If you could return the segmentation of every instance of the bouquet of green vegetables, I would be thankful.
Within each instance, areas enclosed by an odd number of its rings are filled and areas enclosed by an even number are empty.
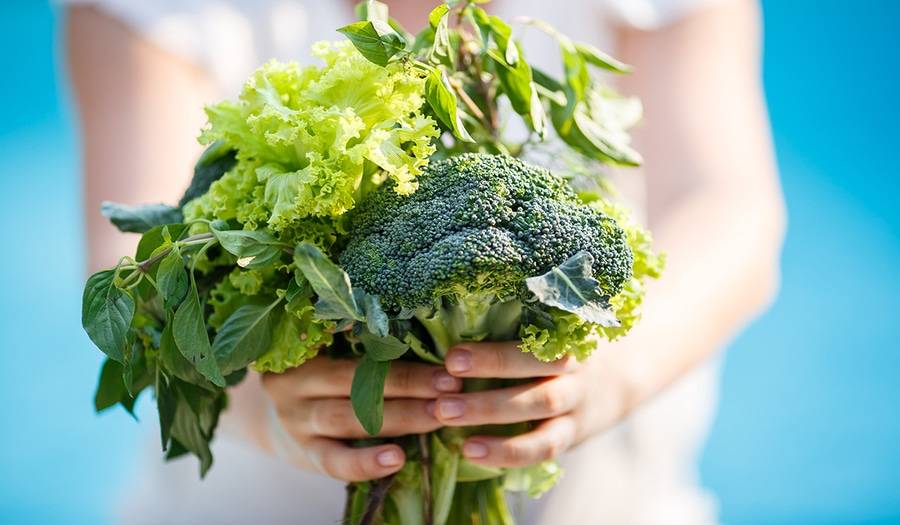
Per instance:
[[[377,437],[382,423],[384,381],[392,361],[400,359],[439,363],[456,342],[521,339],[521,350],[547,362],[570,354],[584,360],[602,339],[620,338],[639,318],[645,280],[659,275],[663,259],[651,251],[649,234],[629,220],[627,211],[609,202],[601,165],[637,165],[641,158],[629,145],[628,129],[640,117],[640,104],[597,83],[591,68],[625,74],[629,67],[589,46],[575,43],[538,20],[521,19],[522,28],[547,32],[560,48],[564,77],[557,80],[529,65],[508,24],[470,1],[449,1],[432,10],[426,28],[412,36],[388,16],[386,5],[371,0],[358,6],[360,21],[339,29],[349,41],[316,44],[314,54],[322,65],[269,62],[251,75],[237,101],[207,107],[208,122],[199,139],[209,147],[197,163],[193,180],[178,206],[104,204],[103,213],[122,231],[142,233],[136,254],[87,279],[81,321],[91,339],[106,355],[95,400],[97,411],[119,404],[131,412],[138,395],[147,388],[155,393],[165,458],[195,454],[203,476],[214,461],[209,448],[221,411],[227,407],[227,388],[241,381],[249,370],[280,373],[321,353],[338,358],[359,358],[350,398],[363,429]],[[465,461],[460,452],[462,440],[474,430],[459,428],[397,438],[409,461],[391,478],[351,485],[345,520],[351,524],[512,524],[504,495],[508,489],[538,496],[553,485],[561,472],[553,461],[521,469],[491,469]],[[548,143],[563,144],[563,165],[553,173],[520,159],[539,154]],[[530,133],[513,143],[503,131],[519,116]],[[482,380],[466,384],[467,390],[491,388],[503,383]],[[496,433],[521,432],[522,424],[489,429]]]

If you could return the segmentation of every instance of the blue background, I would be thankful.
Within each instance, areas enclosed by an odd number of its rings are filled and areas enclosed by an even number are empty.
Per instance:
[[[731,524],[775,524],[900,523],[900,381],[895,377],[900,368],[900,237],[898,136],[900,79],[900,3],[892,1],[773,0],[764,2],[766,30],[765,83],[791,222],[783,255],[781,293],[773,308],[733,343],[725,360],[721,410],[702,461],[703,482],[720,497],[723,520]],[[0,19],[0,216],[2,231],[0,322],[2,362],[0,380],[0,523],[107,524],[108,502],[128,473],[142,430],[119,410],[96,418],[90,404],[99,359],[79,327],[82,254],[77,145],[69,102],[60,86],[54,12],[39,2],[8,2]]]

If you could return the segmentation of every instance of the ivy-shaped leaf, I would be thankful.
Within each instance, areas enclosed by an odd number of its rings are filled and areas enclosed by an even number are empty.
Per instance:
[[[609,297],[601,292],[598,281],[592,276],[593,257],[589,252],[581,251],[571,257],[563,263],[540,276],[526,278],[526,285],[541,303],[575,314],[587,321],[607,327],[620,326],[609,303]]]

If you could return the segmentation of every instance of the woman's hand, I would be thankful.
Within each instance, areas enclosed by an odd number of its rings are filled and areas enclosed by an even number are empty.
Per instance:
[[[332,358],[321,356],[282,374],[267,374],[263,376],[263,385],[273,404],[281,427],[297,445],[289,459],[303,468],[315,470],[344,481],[361,481],[383,477],[399,470],[405,461],[404,453],[398,445],[390,444],[361,448],[354,448],[339,440],[369,437],[357,420],[349,400],[351,384],[357,360]],[[385,384],[384,420],[380,436],[386,437],[429,432],[443,426],[427,409],[428,403],[443,393],[453,393],[461,390],[462,382],[437,366],[400,361],[392,362]]]
[[[549,363],[541,362],[517,348],[518,342],[489,343],[465,343],[451,349],[446,356],[446,368],[453,376],[464,378],[539,378],[534,381],[514,387],[467,393],[450,393],[441,395],[428,409],[441,424],[447,426],[463,426],[516,423],[525,421],[542,420],[532,431],[513,437],[473,436],[464,441],[463,455],[471,461],[488,466],[501,467],[527,466],[552,458],[595,433],[607,428],[622,417],[628,404],[623,385],[609,369],[600,354],[580,364],[572,357]]]

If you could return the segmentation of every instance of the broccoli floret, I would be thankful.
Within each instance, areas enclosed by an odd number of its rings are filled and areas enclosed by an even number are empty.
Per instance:
[[[420,178],[418,191],[408,196],[398,195],[388,183],[365,199],[352,214],[351,240],[339,259],[353,281],[370,293],[379,295],[386,305],[408,309],[432,304],[436,297],[491,292],[501,297],[513,297],[522,293],[522,279],[543,273],[580,251],[588,251],[595,259],[594,272],[604,292],[611,296],[617,294],[631,276],[632,256],[624,232],[611,217],[582,203],[564,180],[543,169],[507,156],[467,154],[432,163]]]
[[[508,156],[467,154],[432,163],[419,179],[419,190],[408,196],[399,195],[389,182],[365,198],[351,214],[351,237],[339,260],[354,284],[371,294],[380,296],[385,307],[394,311],[411,310],[430,333],[439,352],[462,339],[517,337],[523,302],[529,299],[524,279],[545,273],[582,250],[593,255],[592,271],[604,295],[616,296],[632,277],[633,256],[622,228],[610,216],[582,202],[566,182],[548,171]]]

